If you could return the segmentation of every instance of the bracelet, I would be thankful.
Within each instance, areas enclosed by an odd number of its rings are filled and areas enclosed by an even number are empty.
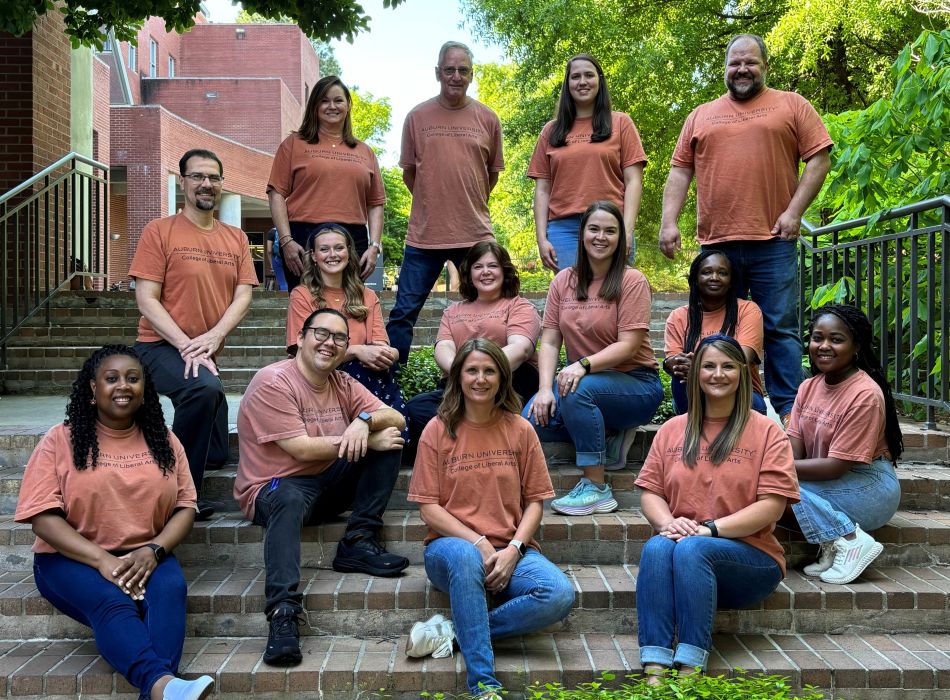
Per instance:
[[[487,539],[488,538],[484,535],[483,535],[476,540],[472,543],[472,545],[477,547],[480,542]]]
[[[287,238],[282,240],[278,240],[278,243],[280,248],[284,247],[287,243],[291,242],[294,239],[291,237],[287,237]]]

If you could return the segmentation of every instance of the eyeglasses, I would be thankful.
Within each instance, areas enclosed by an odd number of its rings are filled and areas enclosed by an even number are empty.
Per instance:
[[[303,330],[308,330],[312,332],[314,338],[317,342],[321,343],[332,337],[334,344],[340,347],[346,347],[350,337],[344,333],[332,333],[329,329],[321,327],[309,327]]]
[[[442,66],[440,69],[443,76],[450,79],[456,72],[461,78],[468,78],[472,73],[472,68],[464,66],[457,67],[453,66]]]
[[[183,176],[196,185],[202,184],[206,178],[212,185],[217,185],[222,183],[224,178],[221,175],[213,174],[190,173]]]

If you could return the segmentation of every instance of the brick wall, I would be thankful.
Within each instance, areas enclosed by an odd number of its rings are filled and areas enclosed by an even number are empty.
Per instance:
[[[142,103],[160,105],[169,111],[206,129],[254,148],[273,153],[283,138],[296,126],[293,122],[300,119],[301,107],[280,78],[209,78],[197,79],[179,78],[174,80],[162,79],[142,79]]]
[[[0,103],[0,189],[4,193],[32,175],[33,159],[32,136],[33,127],[32,104],[33,100],[32,59],[32,36],[16,37],[0,32],[0,62],[3,66],[0,76],[0,94],[4,95]]]

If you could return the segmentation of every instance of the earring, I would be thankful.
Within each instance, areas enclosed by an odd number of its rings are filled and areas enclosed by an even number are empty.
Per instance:
[[[96,405],[96,399],[94,398],[92,398],[90,402],[90,405]]]

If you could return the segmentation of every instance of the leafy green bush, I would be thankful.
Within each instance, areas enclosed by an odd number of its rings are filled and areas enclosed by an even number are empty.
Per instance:
[[[676,415],[673,404],[671,390],[671,376],[661,369],[659,373],[664,392],[664,397],[652,421],[655,424],[662,424]]]
[[[442,374],[434,359],[434,349],[430,345],[410,352],[407,364],[401,369],[397,376],[397,380],[405,400],[409,399],[418,394],[434,390]]]
[[[737,677],[693,675],[677,675],[674,670],[656,686],[648,685],[642,676],[627,676],[625,681],[615,684],[616,676],[605,672],[599,680],[581,684],[573,689],[565,688],[558,683],[535,684],[526,688],[523,693],[525,700],[675,700],[710,698],[717,700],[820,700],[825,697],[823,693],[810,686],[805,686],[800,695],[794,693],[786,678],[779,676],[752,676],[739,669]],[[422,692],[419,696],[433,700],[447,700],[451,698],[466,698],[470,696]],[[501,697],[506,697],[506,691],[502,691]]]

